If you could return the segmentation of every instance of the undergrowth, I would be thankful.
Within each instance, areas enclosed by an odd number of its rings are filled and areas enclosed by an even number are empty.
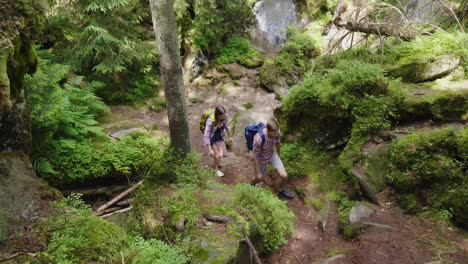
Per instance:
[[[183,263],[187,263],[189,259],[178,249],[172,247],[161,241],[153,239],[146,240],[137,234],[129,234],[119,227],[96,216],[91,215],[91,210],[80,198],[78,194],[74,194],[54,204],[56,211],[56,215],[40,223],[40,230],[53,230],[55,231],[48,231],[52,234],[46,238],[46,250],[39,253],[33,263],[121,263],[122,259],[128,263],[171,263],[176,264]]]
[[[249,44],[249,42],[247,39],[238,37],[231,37],[228,41],[225,47],[221,48],[220,52],[220,56],[216,59],[216,63],[220,64],[224,64],[237,63],[250,68],[258,67],[263,63],[263,59],[259,52]]]

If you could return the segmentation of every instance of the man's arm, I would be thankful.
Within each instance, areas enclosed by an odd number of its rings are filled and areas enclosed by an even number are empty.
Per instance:
[[[277,143],[276,145],[275,143],[276,151],[279,157],[281,157],[281,143]]]

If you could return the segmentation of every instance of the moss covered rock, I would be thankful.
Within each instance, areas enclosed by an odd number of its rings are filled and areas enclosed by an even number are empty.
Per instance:
[[[423,62],[414,62],[406,64],[390,71],[390,75],[397,77],[402,77],[404,81],[412,83],[417,83],[434,80],[450,73],[455,70],[458,66],[460,62],[460,58],[452,55],[443,55],[434,59],[430,59]]]

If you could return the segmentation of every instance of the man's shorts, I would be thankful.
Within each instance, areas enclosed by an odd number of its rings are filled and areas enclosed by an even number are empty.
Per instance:
[[[274,169],[283,168],[284,168],[284,166],[280,158],[276,152],[276,150],[273,154],[272,161],[266,164],[259,164],[259,168],[262,175],[265,175],[267,170],[267,165],[270,164]]]

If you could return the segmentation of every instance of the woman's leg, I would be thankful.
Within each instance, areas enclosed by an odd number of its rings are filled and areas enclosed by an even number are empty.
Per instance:
[[[216,146],[218,147],[219,155],[220,158],[225,157],[226,157],[227,151],[227,150],[226,146],[225,141],[218,141],[220,142],[216,142]]]
[[[213,144],[212,147],[214,153],[213,160],[214,162],[213,167],[215,170],[219,170],[219,165],[220,155],[219,150],[217,144]]]

